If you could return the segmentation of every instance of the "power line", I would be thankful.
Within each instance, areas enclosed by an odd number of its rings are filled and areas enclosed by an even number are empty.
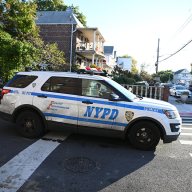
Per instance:
[[[187,28],[186,27],[192,20],[192,13],[180,27],[176,32],[177,33],[181,32],[185,29],[183,28]]]
[[[174,34],[169,42],[173,40],[176,36],[184,30],[192,20],[192,14],[190,14],[184,22],[177,30]],[[168,54],[171,55],[173,54]]]
[[[171,55],[169,56],[164,59],[159,61],[160,62],[164,61],[168,59],[173,56],[179,52],[192,42],[192,39],[187,43],[174,53],[173,54],[169,54]]]

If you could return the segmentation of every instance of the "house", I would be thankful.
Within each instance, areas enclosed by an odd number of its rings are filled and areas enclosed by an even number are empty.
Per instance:
[[[132,63],[132,58],[130,57],[127,58],[123,57],[118,57],[117,60],[117,64],[122,70],[127,71],[125,70],[131,71]]]
[[[114,51],[114,46],[104,46],[104,51],[105,59],[103,63],[103,68],[110,74],[116,64],[116,51]]]
[[[184,84],[188,87],[192,79],[192,75],[190,73],[187,69],[182,69],[180,70],[179,70],[175,72],[174,73],[173,78],[173,82],[176,84]]]
[[[57,43],[60,50],[64,51],[67,65],[65,70],[71,71],[73,65],[77,64],[81,66],[81,67],[90,66],[90,64],[95,64],[99,67],[102,67],[103,62],[105,57],[104,54],[104,50],[103,45],[105,41],[104,37],[103,37],[98,28],[94,27],[84,27],[74,15],[71,8],[69,8],[65,11],[41,11],[37,12],[37,18],[36,23],[40,29],[40,35],[46,43]]]

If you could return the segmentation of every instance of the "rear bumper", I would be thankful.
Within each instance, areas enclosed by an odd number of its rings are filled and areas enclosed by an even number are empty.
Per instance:
[[[12,115],[7,113],[1,112],[0,110],[0,119],[2,119],[6,121],[11,121],[12,123],[13,120]]]

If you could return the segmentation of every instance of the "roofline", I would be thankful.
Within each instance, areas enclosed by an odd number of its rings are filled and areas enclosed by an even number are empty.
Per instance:
[[[94,30],[98,32],[102,38],[105,43],[105,39],[97,27],[78,27],[77,30]]]
[[[99,31],[97,27],[80,27],[77,29],[84,29],[97,30]]]
[[[36,23],[36,25],[54,25],[52,24],[57,25],[63,25],[61,24],[70,25],[77,25],[77,23]]]

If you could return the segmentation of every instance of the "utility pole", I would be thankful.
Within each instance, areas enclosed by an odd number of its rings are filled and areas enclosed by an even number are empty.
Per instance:
[[[155,64],[156,68],[156,75],[158,73],[158,69],[159,59],[159,47],[160,39],[158,37],[158,41],[157,54],[157,60]]]

